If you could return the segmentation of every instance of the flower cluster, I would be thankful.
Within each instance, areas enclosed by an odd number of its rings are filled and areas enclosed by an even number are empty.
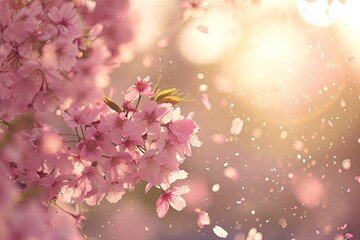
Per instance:
[[[172,185],[177,179],[186,179],[187,173],[179,168],[186,158],[191,155],[191,147],[202,146],[196,135],[200,128],[192,119],[193,113],[183,116],[176,104],[183,100],[174,88],[161,90],[156,86],[152,88],[149,77],[139,78],[124,94],[123,104],[119,104],[107,97],[103,97],[103,88],[109,85],[109,74],[119,62],[120,46],[131,40],[133,34],[131,20],[127,14],[129,6],[128,1],[54,0],[22,0],[18,1],[6,0],[0,2],[0,191],[0,239],[82,239],[76,226],[83,218],[81,213],[72,213],[61,205],[68,203],[75,204],[85,202],[89,205],[99,204],[103,198],[114,204],[128,191],[133,191],[138,182],[146,182],[146,193],[154,186],[162,191],[156,204],[158,216],[163,218],[171,205],[176,210],[182,210],[186,204],[181,195],[189,192],[188,186],[177,187]],[[54,213],[58,208],[69,214],[65,216]],[[68,216],[73,217],[72,222],[67,220]]]
[[[58,0],[53,1],[39,0],[26,0],[14,1],[6,0],[0,2],[0,27],[1,31],[0,44],[0,117],[10,119],[19,112],[30,111],[52,111],[59,107],[66,109],[71,103],[84,104],[102,96],[101,89],[109,84],[109,73],[119,60],[119,46],[131,40],[132,36],[131,21],[127,14],[129,6],[127,1],[102,1],[78,0],[74,1]],[[114,26],[121,27],[118,31],[114,31]],[[114,36],[114,32],[119,34]]]
[[[63,239],[68,239],[79,240],[84,239],[76,227],[76,218],[72,218],[72,216],[67,214],[60,214],[49,208],[40,201],[30,200],[29,199],[30,192],[19,192],[15,185],[7,178],[5,173],[1,170],[0,179],[1,182],[0,187],[0,239],[6,240],[21,239],[54,239],[58,240]],[[15,206],[14,202],[18,203]]]
[[[125,100],[122,108],[105,96],[105,101],[111,108],[96,108],[90,105],[83,108],[74,108],[70,107],[68,112],[62,114],[69,127],[75,129],[76,135],[76,145],[68,149],[70,160],[76,165],[72,173],[73,179],[63,186],[60,196],[67,202],[77,202],[86,201],[90,206],[98,203],[105,197],[109,202],[114,203],[120,200],[126,190],[132,190],[138,182],[143,181],[147,182],[146,193],[151,187],[156,186],[168,191],[171,183],[177,180],[186,178],[188,174],[179,169],[179,165],[184,161],[186,157],[191,155],[191,146],[200,146],[201,144],[196,135],[199,128],[192,119],[192,113],[185,117],[181,115],[180,108],[174,108],[172,103],[166,102],[165,96],[170,96],[170,90],[159,91],[156,97],[148,84],[149,78],[139,79],[124,95]],[[138,109],[140,99],[149,96],[150,101],[146,102]]]
[[[58,200],[70,203],[79,203],[84,201],[89,205],[97,205],[104,198],[113,203],[118,202],[126,192],[134,189],[137,183],[144,180],[147,184],[146,193],[154,186],[163,190],[156,204],[158,217],[164,217],[168,210],[170,205],[177,210],[182,210],[186,205],[184,200],[180,195],[189,192],[188,186],[176,187],[170,187],[177,180],[186,178],[188,173],[178,168],[191,153],[191,147],[198,147],[202,145],[196,135],[200,127],[192,120],[193,112],[185,116],[181,115],[180,108],[172,105],[182,99],[176,95],[177,89],[168,89],[154,93],[150,87],[149,79],[141,80],[128,89],[124,96],[124,102],[121,107],[109,98],[104,97],[104,103],[89,104],[81,107],[72,104],[68,110],[63,112],[62,117],[72,132],[65,135],[60,134],[57,129],[44,123],[39,112],[26,112],[18,115],[10,121],[1,120],[2,126],[2,133],[0,155],[2,167],[8,170],[8,174],[22,192],[36,192],[34,197],[39,201],[53,203]],[[147,96],[150,100],[142,104],[138,103]]]

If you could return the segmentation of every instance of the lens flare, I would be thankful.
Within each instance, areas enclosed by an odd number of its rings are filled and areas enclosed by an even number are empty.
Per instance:
[[[224,70],[227,73],[234,76],[237,80],[237,84],[240,89],[246,96],[250,98],[251,103],[259,108],[276,110],[282,108],[282,104],[289,102],[293,95],[297,94],[304,88],[303,81],[299,81],[301,74],[300,67],[306,56],[307,44],[302,34],[291,22],[266,19],[252,27],[253,31],[247,37],[247,41],[241,47],[238,55],[227,64]]]
[[[297,185],[295,188],[295,195],[299,201],[303,204],[308,207],[315,207],[319,205],[323,199],[325,194],[325,190],[323,186],[320,181],[313,177],[309,177],[311,178],[306,178],[301,180]]]
[[[179,50],[183,57],[194,64],[203,65],[214,63],[220,60],[226,54],[233,50],[237,45],[240,40],[241,36],[240,23],[239,18],[235,10],[228,8],[216,8],[206,13],[202,19],[195,19],[187,24],[180,34],[178,44]]]
[[[317,0],[313,1],[303,0],[298,0],[297,3],[298,9],[301,16],[305,21],[315,26],[321,27],[325,27],[329,26],[334,23],[341,12],[344,4],[337,0],[329,2],[328,0]]]
[[[139,0],[132,0],[131,3],[131,9],[133,13],[137,16],[139,21],[137,27],[137,32],[134,41],[136,51],[144,51],[150,48],[155,46],[160,37],[165,26],[167,15],[171,13],[171,4],[160,0],[151,1]]]

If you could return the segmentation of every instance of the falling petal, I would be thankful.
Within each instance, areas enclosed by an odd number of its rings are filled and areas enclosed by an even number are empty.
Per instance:
[[[205,107],[208,111],[211,109],[211,104],[208,98],[208,95],[206,93],[202,93],[201,98],[202,96],[202,101]]]
[[[300,140],[296,140],[293,144],[293,148],[298,151],[302,151],[304,148],[304,143]]]
[[[345,230],[347,228],[347,224],[342,225],[344,226],[340,226],[340,228],[341,230]]]
[[[346,233],[345,236],[346,239],[350,239],[354,237],[353,236],[351,233]]]
[[[209,225],[210,223],[210,218],[208,213],[202,210],[198,209],[196,209],[198,212],[198,216],[197,223],[200,229],[204,228],[205,225]]]
[[[213,134],[211,137],[212,141],[217,144],[224,144],[226,142],[226,138],[224,134],[220,133],[215,133],[217,134]]]
[[[344,159],[342,162],[342,166],[345,170],[349,170],[351,167],[351,160],[349,159]]]
[[[359,182],[360,184],[360,176],[355,176],[355,180]]]
[[[215,225],[215,228],[214,226],[213,231],[215,234],[216,235],[221,238],[226,238],[228,235],[227,231],[221,227],[217,225]]]
[[[237,182],[239,179],[239,174],[237,170],[237,169],[231,166],[228,167],[223,170],[223,174],[228,178],[234,181],[235,182]]]
[[[220,185],[217,183],[212,186],[212,191],[214,192],[218,192],[220,189]]]
[[[237,117],[238,118],[235,118],[232,122],[231,128],[230,129],[230,133],[234,135],[239,135],[243,127],[243,120]]]
[[[331,127],[333,127],[333,124],[331,120],[328,120],[328,125]]]
[[[197,28],[200,32],[204,33],[208,33],[208,28],[207,27],[203,25],[199,25]]]

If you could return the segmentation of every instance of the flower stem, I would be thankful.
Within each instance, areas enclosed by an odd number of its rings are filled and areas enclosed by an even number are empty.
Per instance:
[[[78,141],[80,141],[82,139],[79,134],[77,127],[75,127],[77,138],[78,136]]]
[[[72,213],[67,210],[66,210],[57,204],[55,201],[51,200],[50,203],[54,205],[54,206],[58,208],[62,211],[68,214],[76,219],[77,219],[77,216],[76,215]]]
[[[139,96],[136,106],[135,107],[136,111],[138,107],[142,96],[140,93]]]
[[[81,125],[80,127],[83,139],[85,139],[84,131]]]

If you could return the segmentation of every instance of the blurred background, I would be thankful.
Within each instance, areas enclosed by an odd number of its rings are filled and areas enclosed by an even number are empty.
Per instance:
[[[156,215],[155,202],[161,191],[153,188],[145,197],[144,184],[140,184],[134,192],[128,192],[118,204],[112,205],[104,201],[98,207],[87,207],[84,233],[90,239],[112,239],[141,240],[220,239],[213,231],[215,224],[228,231],[227,239],[245,240],[250,229],[255,228],[266,240],[281,239],[309,240],[316,239],[360,239],[360,217],[359,213],[360,191],[360,119],[360,1],[356,0],[190,0],[186,1],[164,0],[132,0],[130,10],[137,23],[135,38],[132,43],[123,47],[122,64],[112,75],[113,99],[122,103],[121,93],[134,83],[137,76],[143,77],[148,76],[155,82],[161,76],[161,88],[177,87],[192,100],[180,104],[183,115],[195,111],[195,120],[201,127],[199,137],[203,144],[182,166],[189,174],[189,178],[176,184],[191,186],[191,192],[185,196],[188,206],[181,212],[170,209],[165,218],[160,220]],[[197,226],[197,207],[209,213],[211,224],[201,229]]]

